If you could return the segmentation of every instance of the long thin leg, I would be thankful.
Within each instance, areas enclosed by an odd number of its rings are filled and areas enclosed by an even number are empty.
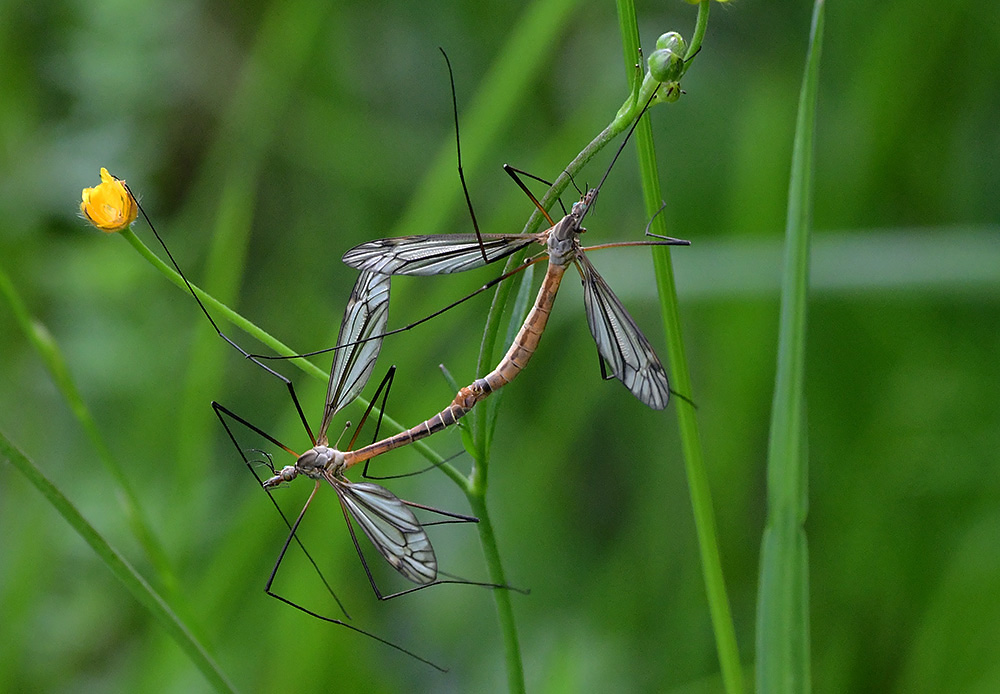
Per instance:
[[[315,445],[315,438],[309,425],[294,389],[292,382],[286,377],[267,366],[245,350],[237,343],[222,332],[194,290],[191,284],[161,237],[156,230],[152,222],[130,189],[126,187],[157,240],[163,249],[174,268],[183,280],[193,298],[218,335],[242,355],[270,374],[284,383],[293,402],[300,419],[311,440]]]
[[[537,181],[551,188],[554,184],[547,180],[524,170],[517,168],[505,163],[502,167],[506,173],[512,177],[522,190],[525,190],[525,187],[516,174],[522,175]],[[568,213],[561,199],[557,199],[564,215]],[[535,205],[540,207],[539,202]],[[572,177],[570,179],[572,183]]]
[[[257,473],[248,459],[223,415],[227,416],[281,448],[287,451],[292,452],[287,447],[262,430],[218,403],[213,401],[212,406],[215,413],[242,459],[259,484],[263,488],[263,481]],[[271,502],[290,531],[289,540],[293,537],[322,581],[327,591],[335,601],[345,616],[349,618],[348,612],[319,567],[317,563],[294,531],[293,526],[269,490],[265,490]]]
[[[317,481],[313,491],[310,495],[293,525],[275,563],[264,589],[266,594],[306,614],[326,622],[342,626],[364,635],[420,661],[442,672],[448,672],[446,669],[390,641],[342,620],[326,616],[304,607],[271,590],[279,568],[293,537],[297,539],[296,532],[302,520],[307,509],[320,485],[320,481]],[[365,572],[369,571],[367,565],[365,565]],[[353,538],[353,529],[351,533]]]
[[[644,236],[662,239],[672,238],[650,232],[650,229],[654,221],[667,207],[667,203],[661,199],[661,206],[653,216],[649,219],[644,232]]]
[[[396,368],[393,364],[387,371],[385,376],[370,400],[369,404],[360,420],[357,428],[346,450],[353,449],[354,445],[361,430],[371,412],[374,408],[380,394],[383,394],[382,404],[378,414],[378,418],[375,429],[373,442],[377,441],[389,393],[394,377]]]
[[[551,226],[555,223],[546,210],[517,174],[518,170],[504,163],[503,169],[508,174],[535,205]],[[530,176],[530,174],[524,174]]]
[[[459,451],[440,462],[431,464],[421,469],[405,473],[401,473],[392,475],[378,476],[370,474],[368,464],[375,459],[374,457],[367,460],[361,476],[366,479],[383,481],[385,480],[400,479],[415,476],[429,471],[438,468],[445,463],[450,462],[464,454],[464,451]],[[430,523],[431,526],[436,523]],[[404,502],[409,504],[411,502]]]
[[[346,343],[331,347],[295,355],[271,355],[251,354],[246,356],[254,360],[279,360],[309,357],[334,351],[353,346],[370,340],[379,339],[409,330],[430,320],[461,304],[479,294],[493,287],[529,266],[547,259],[547,254],[540,254],[524,261],[516,267],[500,276],[493,279],[471,293],[424,317],[410,324],[386,332],[379,335],[370,336],[361,340]]]

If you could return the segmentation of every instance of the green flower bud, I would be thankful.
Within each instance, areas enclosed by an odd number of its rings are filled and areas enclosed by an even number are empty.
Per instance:
[[[650,75],[656,80],[661,83],[678,81],[684,69],[684,60],[682,52],[676,52],[668,48],[655,50],[649,57],[648,63]]]
[[[658,88],[656,95],[656,102],[661,103],[672,103],[677,101],[684,92],[680,87],[680,83],[675,81],[661,84]]]
[[[682,36],[677,32],[672,31],[663,34],[656,40],[656,50],[671,50],[682,56],[686,53],[686,43]]]

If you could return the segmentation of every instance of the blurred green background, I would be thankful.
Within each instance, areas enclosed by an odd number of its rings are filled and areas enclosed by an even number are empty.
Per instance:
[[[468,182],[484,232],[519,231],[532,208],[499,168],[504,161],[552,178],[610,121],[627,92],[614,4],[560,0],[521,3],[131,2],[0,3],[0,263],[32,313],[57,341],[114,457],[121,461],[179,579],[173,601],[243,691],[503,691],[506,677],[492,597],[482,587],[442,586],[383,604],[373,599],[329,489],[310,512],[303,535],[357,623],[451,669],[446,676],[343,628],[321,623],[266,597],[261,590],[285,535],[278,518],[216,423],[208,402],[216,398],[301,451],[308,444],[281,385],[239,359],[209,330],[194,304],[119,239],[92,231],[76,215],[81,188],[96,185],[101,165],[129,181],[187,273],[294,348],[305,351],[331,345],[355,274],[338,262],[343,251],[363,240],[402,233],[469,231],[455,167],[450,95],[440,45],[455,65]],[[808,374],[813,678],[817,692],[1000,691],[1000,400],[999,10],[993,2],[830,2],[819,99]],[[532,593],[514,596],[529,691],[700,691],[721,690],[673,411],[650,412],[615,382],[601,382],[577,283],[567,280],[535,360],[504,395],[492,460],[489,502],[509,580]],[[811,11],[808,3],[746,1],[714,7],[705,44],[684,82],[685,98],[651,112],[671,232],[694,242],[673,255],[725,570],[743,661],[752,666],[758,552],[765,505],[763,475],[775,357],[779,268],[792,129]],[[3,691],[198,691],[208,688],[200,673],[43,498],[9,465],[0,469],[0,686]],[[127,525],[101,460],[6,305],[0,308],[0,426],[155,585],[160,585]],[[441,409],[454,394],[436,370],[444,362],[462,384],[472,379],[487,297],[386,342],[380,366],[399,366],[389,412],[410,425]],[[662,354],[664,345],[648,251],[621,248],[591,257]],[[633,151],[626,151],[587,223],[592,243],[639,238],[645,225]],[[394,280],[391,325],[412,321],[494,276],[487,270],[461,276]],[[486,577],[474,529],[450,525],[432,534],[444,569],[472,578]],[[692,32],[696,9],[683,3],[637,3],[645,49],[664,31]],[[458,511],[468,507],[444,475],[431,473],[389,484],[402,497]],[[278,592],[326,614],[335,610],[309,566],[293,558],[279,577]],[[324,386],[286,365],[315,427]],[[406,450],[379,461],[383,475],[420,468],[424,460]],[[217,232],[246,230],[217,257],[206,259]],[[429,441],[444,456],[463,451],[454,431]],[[280,491],[282,504],[295,510],[310,484]],[[598,180],[612,153],[608,149],[586,170],[589,183]]]

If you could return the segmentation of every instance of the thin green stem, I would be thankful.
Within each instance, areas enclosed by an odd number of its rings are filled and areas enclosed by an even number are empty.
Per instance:
[[[471,428],[472,454],[476,462],[471,477],[471,487],[467,494],[471,504],[481,519],[479,530],[492,581],[499,584],[506,584],[491,525],[488,520],[485,496],[488,485],[488,475],[491,427],[487,426],[488,417],[486,408],[479,408],[473,414]],[[543,207],[548,210],[584,166],[615,137],[630,127],[660,84],[647,75],[641,83],[636,82],[628,98],[609,125],[596,136],[567,166],[540,200]],[[497,288],[487,319],[476,372],[481,376],[492,365],[495,343],[499,331],[500,317],[508,301],[511,290],[511,283],[502,283]],[[497,607],[507,651],[508,672],[511,677],[517,675],[523,689],[523,670],[509,595],[497,596]],[[540,227],[544,218],[540,210],[535,209],[525,224],[523,233],[532,233]],[[505,271],[510,269],[521,259],[519,254],[509,258]],[[514,691],[514,679],[509,683]],[[637,48],[631,55],[638,55]]]
[[[94,447],[103,465],[110,475],[114,484],[115,494],[125,513],[130,528],[144,550],[161,584],[168,595],[175,595],[178,582],[165,550],[143,514],[137,497],[125,471],[111,451],[83,399],[55,340],[45,327],[33,317],[4,270],[0,267],[0,294],[5,298],[13,313],[18,324],[39,355],[57,387]]]
[[[688,48],[685,58],[685,63],[684,72],[686,73],[692,63],[691,59],[699,52],[707,31],[711,2],[710,0],[702,0],[699,4],[698,13],[695,30],[691,40],[688,43]]]
[[[724,684],[729,694],[743,692],[743,678],[735,632],[721,564],[713,507],[694,408],[685,399],[675,398],[675,402],[694,518],[707,597]],[[667,341],[667,349],[675,389],[690,398],[693,394],[683,343],[676,290],[669,247],[661,246],[653,249],[658,290]],[[654,233],[667,235],[665,216],[657,214],[662,204],[660,183],[651,127],[648,119],[644,119],[636,129],[635,134],[646,212],[653,220]],[[618,0],[619,14],[627,70],[639,53],[639,37],[632,0]],[[699,5],[698,23],[695,33],[699,46],[707,27],[709,2],[705,0]]]
[[[509,692],[522,694],[525,690],[524,673],[519,643],[518,633],[511,600],[511,591],[502,587],[492,590],[505,650]],[[497,585],[507,586],[505,575],[488,510],[484,493],[470,493],[468,496],[472,512],[481,520],[477,525],[490,580]]]

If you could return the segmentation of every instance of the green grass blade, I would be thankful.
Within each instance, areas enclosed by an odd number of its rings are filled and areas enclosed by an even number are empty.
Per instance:
[[[0,293],[7,302],[18,324],[37,352],[65,401],[95,448],[99,458],[114,482],[116,495],[125,513],[130,528],[145,552],[167,594],[174,595],[177,585],[177,579],[162,545],[143,514],[141,505],[123,468],[112,453],[79,391],[58,345],[47,329],[33,317],[4,270],[0,267]]]
[[[808,557],[807,541],[803,526],[807,512],[806,407],[804,397],[807,290],[809,281],[809,234],[812,187],[812,161],[824,10],[823,0],[816,0],[806,66],[800,95],[790,177],[776,375],[769,443],[767,480],[768,510],[761,551],[756,640],[757,645],[756,666],[757,690],[763,692],[805,692],[810,691]]]
[[[726,691],[733,694],[743,691],[743,678],[733,621],[723,575],[710,490],[694,407],[679,398],[674,398],[676,408],[706,591],[715,637],[720,666]],[[655,247],[653,251],[659,298],[667,340],[667,353],[673,379],[673,389],[690,397],[693,393],[682,337],[675,284],[669,247]],[[657,214],[661,206],[661,189],[650,123],[645,118],[636,129],[635,136],[647,216],[654,217],[653,233],[667,235],[665,216]],[[632,74],[639,46],[638,32],[632,0],[622,0],[618,3],[622,38],[625,45],[626,69]],[[696,35],[703,36],[707,24],[709,1],[700,4]]]
[[[166,602],[117,550],[110,545],[38,468],[35,464],[16,448],[4,435],[0,432],[0,457],[10,463],[22,473],[90,546],[112,572],[174,639],[216,691],[225,692],[236,691],[202,644],[197,640],[192,631],[177,615]]]

